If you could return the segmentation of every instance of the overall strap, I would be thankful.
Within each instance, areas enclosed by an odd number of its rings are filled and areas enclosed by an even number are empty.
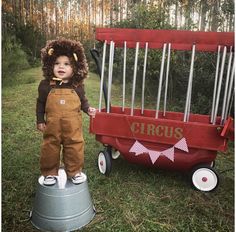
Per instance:
[[[80,82],[78,83],[72,83],[71,86],[74,90],[75,89],[83,83]],[[56,80],[50,80],[50,85],[52,88],[56,87]]]
[[[73,88],[77,88],[79,86],[83,84],[83,80],[78,82],[73,82],[72,85]]]
[[[75,90],[80,84],[81,83],[73,83],[72,86]]]
[[[53,89],[56,85],[56,81],[52,80],[50,80],[50,85]]]

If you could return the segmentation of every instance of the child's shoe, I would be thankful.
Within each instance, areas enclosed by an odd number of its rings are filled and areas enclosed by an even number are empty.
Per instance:
[[[86,181],[86,175],[85,174],[81,172],[82,173],[77,173],[75,176],[71,177],[71,179],[73,183],[74,184],[78,184],[82,183]]]
[[[46,186],[51,186],[55,184],[56,184],[57,179],[56,178],[55,176],[49,175],[45,177],[44,180],[43,184]]]

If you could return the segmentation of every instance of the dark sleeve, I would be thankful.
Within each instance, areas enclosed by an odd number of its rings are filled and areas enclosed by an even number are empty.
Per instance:
[[[38,96],[36,106],[36,112],[37,124],[40,123],[45,123],[45,119],[44,118],[46,102],[48,94],[50,90],[50,88],[49,84],[46,80],[42,80],[39,85],[38,90]]]
[[[80,99],[81,103],[81,109],[84,111],[82,112],[88,113],[88,108],[90,107],[88,101],[88,100],[85,95],[84,85],[82,84],[83,85],[79,85],[76,89],[76,91]]]

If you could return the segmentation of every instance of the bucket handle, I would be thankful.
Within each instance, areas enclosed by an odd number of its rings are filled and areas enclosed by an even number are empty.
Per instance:
[[[26,218],[20,220],[20,222],[27,222],[31,220],[32,216],[32,210],[24,210],[22,211],[28,213],[28,217],[27,215]]]

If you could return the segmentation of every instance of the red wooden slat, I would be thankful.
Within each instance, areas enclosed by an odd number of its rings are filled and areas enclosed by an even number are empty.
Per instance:
[[[123,47],[125,41],[127,41],[127,47],[131,48],[135,48],[136,42],[140,42],[140,47],[145,47],[145,42],[149,42],[149,48],[162,48],[164,43],[172,43],[172,49],[179,50],[191,50],[193,44],[196,44],[196,51],[212,51],[216,52],[218,45],[227,46],[227,47],[234,46],[234,32],[209,32],[195,31],[173,30],[158,30],[140,29],[106,28],[96,28],[96,40],[103,41],[107,40],[107,42],[114,41],[117,47]]]
[[[227,147],[226,143],[226,139],[222,137],[217,129],[218,126],[207,123],[205,117],[201,115],[194,115],[196,121],[186,122],[176,120],[176,116],[183,114],[181,113],[170,114],[168,119],[160,118],[159,120],[152,117],[136,116],[132,116],[113,112],[117,110],[117,107],[112,107],[112,112],[113,113],[98,112],[90,124],[90,131],[97,135],[103,135],[111,137],[139,140],[155,143],[168,144],[172,145],[174,144],[183,137],[185,137],[190,148],[203,149],[217,151],[225,151]],[[147,113],[152,110],[146,110]],[[174,120],[170,118],[171,117],[175,118]],[[181,136],[178,132],[181,131]],[[131,130],[133,126],[134,131]]]

